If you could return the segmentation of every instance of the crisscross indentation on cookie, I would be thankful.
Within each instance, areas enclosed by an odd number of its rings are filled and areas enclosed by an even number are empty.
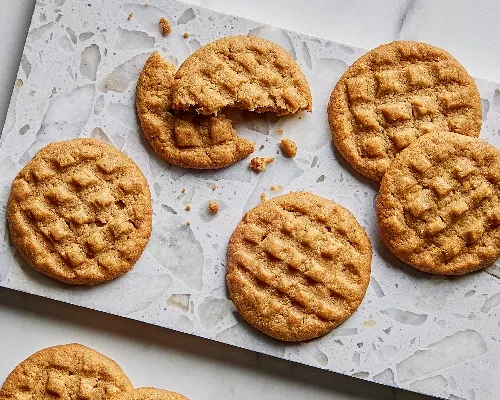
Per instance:
[[[217,40],[199,49],[184,62],[176,73],[173,107],[180,110],[194,109],[201,114],[210,115],[225,107],[233,106],[252,111],[262,112],[271,111],[280,115],[291,114],[301,110],[311,111],[312,107],[311,93],[304,75],[297,64],[285,50],[274,43],[258,37],[244,36],[236,36]]]
[[[342,78],[332,94],[329,108],[331,124],[336,143],[340,150],[355,167],[370,178],[380,180],[394,156],[417,138],[430,132],[447,131],[478,137],[481,125],[481,105],[478,91],[472,79],[461,65],[447,53],[431,46],[413,42],[394,42],[371,51],[354,63]]]
[[[346,319],[359,305],[363,297],[369,277],[370,247],[365,234],[349,213],[333,203],[323,199],[316,204],[318,197],[301,193],[298,201],[293,201],[292,194],[262,204],[249,212],[232,236],[229,253],[228,282],[233,300],[244,316],[247,307],[252,309],[251,314],[256,315],[261,312],[260,305],[269,302],[278,314],[276,324],[286,323],[290,325],[296,320],[308,321],[305,327],[297,327],[298,331],[307,331],[307,325],[322,326],[321,331],[332,329]],[[272,330],[257,324],[259,328],[267,333]],[[246,288],[233,288],[238,285]]]
[[[78,139],[73,141],[54,143],[41,150],[34,158],[18,175],[14,181],[9,206],[9,220],[14,241],[31,264],[43,272],[69,283],[94,283],[110,279],[130,269],[144,249],[150,234],[151,207],[149,193],[145,179],[138,167],[122,153],[111,147],[90,139]]]
[[[500,165],[500,154],[495,148],[477,139],[445,133],[439,133],[420,139],[411,146],[406,153],[396,159],[395,165],[391,166],[382,188],[377,209],[384,239],[403,259],[423,269],[445,273],[461,273],[484,266],[500,254],[500,195],[498,169]]]
[[[47,348],[35,353],[16,367],[6,380],[0,391],[0,398],[5,400],[10,399],[20,399],[49,398],[95,400],[109,397],[120,392],[133,389],[131,383],[117,364],[103,355],[83,346],[75,344],[70,344]]]

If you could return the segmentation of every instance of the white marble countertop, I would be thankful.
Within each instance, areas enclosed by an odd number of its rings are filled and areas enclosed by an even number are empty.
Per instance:
[[[186,394],[192,399],[247,399],[254,398],[277,399],[321,398],[351,399],[422,399],[426,397],[372,384],[351,378],[264,356],[171,331],[6,290],[0,288],[0,382],[17,363],[41,347],[66,342],[77,341],[100,350],[119,361],[137,386],[149,385],[173,389]],[[497,20],[500,13],[500,3],[493,0],[484,0],[472,2],[444,0],[432,2],[423,0],[403,1],[380,0],[376,2],[348,1],[259,0],[237,2],[228,0],[200,0],[191,2],[226,12],[367,48],[398,38],[427,41],[449,50],[465,65],[472,75],[500,82],[500,70],[496,67],[500,59],[500,43],[494,40],[498,33]],[[0,19],[1,49],[0,74],[0,127],[3,123],[35,0],[16,2],[1,0],[2,12]],[[496,400],[500,393],[494,392],[491,398]]]

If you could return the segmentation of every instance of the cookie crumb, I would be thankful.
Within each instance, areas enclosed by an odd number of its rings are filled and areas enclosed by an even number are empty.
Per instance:
[[[186,205],[185,209],[186,211],[190,211],[191,209],[191,205]]]
[[[280,143],[280,147],[284,154],[288,157],[294,157],[297,153],[297,146],[292,140],[288,139],[282,139]]]
[[[281,135],[283,134],[283,130],[282,129],[278,129],[277,132],[280,136]]]
[[[146,8],[147,7],[151,6],[150,5],[149,1],[148,3],[145,3]]]
[[[213,191],[215,191],[217,188],[218,187],[214,184],[213,184],[210,186]]]
[[[260,150],[264,149],[264,144],[263,144],[259,147],[259,151]]]
[[[275,191],[281,191],[283,187],[281,186],[283,185],[272,185],[270,188],[270,190]]]
[[[266,158],[260,157],[256,157],[251,160],[251,161],[249,165],[250,168],[257,172],[259,172],[264,171],[267,165],[268,164],[274,162],[274,158],[272,157]]]
[[[130,13],[129,14],[127,18],[127,20],[129,20],[133,17],[133,13],[132,12]]]
[[[267,200],[267,196],[266,193],[261,193],[260,197],[261,201],[265,201]]]
[[[185,188],[181,188],[180,193],[184,193],[185,192]]]
[[[166,35],[172,32],[171,26],[170,25],[168,21],[163,17],[162,17],[159,22],[162,32],[163,35]]]
[[[190,34],[188,32],[184,32],[183,37],[187,39],[188,37],[189,39]]]
[[[191,221],[189,219],[186,223],[188,226],[191,225]]]
[[[219,205],[216,201],[212,201],[209,203],[208,210],[211,212],[215,214],[218,213],[219,209]]]

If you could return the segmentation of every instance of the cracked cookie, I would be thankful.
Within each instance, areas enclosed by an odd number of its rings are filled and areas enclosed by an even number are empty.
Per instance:
[[[433,132],[447,131],[475,137],[479,135],[482,121],[480,96],[475,83],[461,64],[446,51],[424,43],[405,41],[396,41],[379,47],[368,52],[351,65],[337,83],[331,95],[328,107],[328,118],[335,146],[352,167],[365,176],[376,181],[380,181],[391,162],[399,152],[420,136]]]
[[[298,341],[310,339],[326,334],[346,320],[359,306],[365,294],[370,278],[372,248],[366,233],[349,211],[334,202],[306,192],[295,192],[263,202],[245,214],[230,238],[226,279],[231,299],[244,319],[253,326],[268,335],[283,341]]]
[[[78,398],[92,400],[100,400],[109,399],[114,395],[126,391],[133,390],[133,386],[125,374],[116,362],[88,347],[78,344],[68,344],[45,348],[35,353],[19,364],[8,376],[0,390],[0,400],[31,399],[41,400],[58,398],[63,399],[74,399]]]
[[[238,137],[232,126],[232,121],[221,114],[209,117],[199,116],[194,113],[185,113],[175,114],[172,110],[172,87],[176,68],[165,60],[155,51],[146,62],[139,78],[136,91],[136,108],[143,132],[151,144],[155,152],[162,158],[170,163],[186,168],[205,169],[216,169],[228,166],[246,157],[254,151],[254,143],[246,139]]]
[[[146,179],[136,164],[125,154],[111,146],[93,139],[80,139],[52,143],[41,149],[14,179],[8,203],[7,214],[12,241],[32,267],[44,274],[69,284],[79,285],[83,284],[92,285],[116,278],[131,269],[144,250],[151,234],[152,218],[151,197]]]
[[[312,97],[306,78],[298,65],[286,50],[274,43],[262,38],[250,36],[234,36],[216,40],[202,47],[185,60],[176,73],[173,100],[173,108],[181,110],[194,109],[199,113],[205,115],[215,114],[224,107],[236,107],[250,111],[263,112],[271,111],[279,115],[292,114],[301,110],[312,111]]]
[[[418,269],[435,274],[457,275],[475,271],[492,263],[500,254],[500,151],[482,140],[448,132],[427,134],[415,141],[397,156],[382,179],[377,201],[377,216],[382,239],[393,253],[403,261]]]

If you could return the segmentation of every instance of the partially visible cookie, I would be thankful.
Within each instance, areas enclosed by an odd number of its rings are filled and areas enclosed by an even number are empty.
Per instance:
[[[78,399],[97,400],[108,399],[118,393],[133,390],[133,386],[125,374],[116,362],[88,347],[78,344],[68,344],[45,348],[35,353],[18,365],[8,376],[0,390],[0,400],[16,400],[23,399],[46,400],[58,398],[64,400]]]
[[[209,169],[215,169],[228,166],[244,158],[254,151],[254,143],[246,139],[239,138],[232,126],[232,122],[221,114],[209,117],[198,116],[194,113],[188,113],[174,114],[171,109],[172,101],[172,87],[176,68],[165,60],[155,51],[146,62],[139,78],[136,91],[136,107],[143,132],[158,155],[170,163],[186,168]]]
[[[152,209],[150,192],[145,176],[131,159],[116,148],[96,140],[83,138],[49,144],[37,153],[33,158],[18,174],[14,180],[8,202],[7,214],[12,241],[27,261],[38,271],[66,283],[78,285],[84,284],[92,285],[118,277],[131,269],[144,250],[151,234],[152,222]]]
[[[216,113],[224,107],[232,106],[252,111],[261,112],[273,111],[279,115],[292,114],[301,110],[312,111],[312,97],[306,78],[298,65],[286,50],[274,43],[262,38],[250,36],[233,36],[216,40],[202,47],[185,60],[176,73],[173,107],[180,110],[194,109],[201,114],[208,115]]]
[[[285,341],[301,341],[324,335],[346,320],[359,306],[365,294],[370,278],[372,248],[366,233],[349,211],[334,202],[306,192],[294,192],[261,203],[246,214],[231,236],[228,252],[227,283],[231,298],[243,318],[256,328],[270,336]]]
[[[379,182],[396,155],[418,137],[432,132],[447,131],[475,137],[479,136],[482,120],[481,103],[479,93],[474,81],[460,63],[446,51],[424,43],[407,41],[396,41],[381,46],[368,52],[351,65],[337,83],[331,95],[328,107],[328,117],[335,145],[352,167],[365,176]]]
[[[482,140],[447,132],[426,135],[416,140],[397,156],[382,179],[377,202],[377,217],[382,238],[392,252],[403,261],[423,271],[438,274],[457,275],[477,270],[491,264],[500,254],[500,151]]]
[[[113,397],[113,400],[190,400],[182,395],[177,393],[165,390],[148,387],[143,387],[131,391],[125,392],[120,393]]]

